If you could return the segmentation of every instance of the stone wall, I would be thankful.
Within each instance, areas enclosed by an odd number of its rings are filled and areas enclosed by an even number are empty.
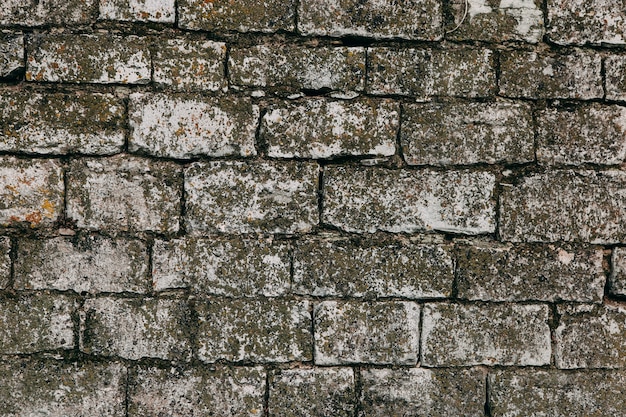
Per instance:
[[[623,0],[235,0],[2,0],[0,18],[0,416],[557,416],[626,416],[626,174],[622,167],[626,153],[626,8]]]

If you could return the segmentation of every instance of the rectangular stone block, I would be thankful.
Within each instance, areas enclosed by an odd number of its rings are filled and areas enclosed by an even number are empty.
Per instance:
[[[45,351],[58,350],[68,350],[74,348],[74,337],[72,316],[76,307],[76,303],[72,298],[62,295],[34,294],[36,295],[24,295],[0,300],[0,354],[28,354]]]
[[[610,55],[605,58],[606,97],[606,99],[613,100],[626,101],[626,56],[622,55]]]
[[[74,93],[48,93],[6,89],[0,92],[0,107],[4,109],[0,117],[0,151],[15,152],[34,154],[69,154],[74,153],[100,155],[113,154],[122,151],[124,144],[125,107],[123,101],[110,94]]]
[[[550,364],[551,352],[551,342],[550,329],[548,325],[549,315],[548,307],[543,305],[493,304],[425,304],[423,314],[421,364],[428,367],[487,365],[541,366]]]
[[[172,38],[159,41],[158,46],[153,57],[153,80],[157,85],[178,90],[220,91],[227,88],[227,82],[225,77],[226,43],[182,38]]]
[[[477,369],[462,369],[458,370],[448,369],[403,368],[398,369],[364,369],[361,374],[362,392],[361,402],[364,416],[378,417],[399,416],[439,416],[480,417],[484,416],[484,404],[486,377],[484,371]]]
[[[288,243],[266,240],[233,239],[229,240],[203,239],[188,238],[168,241],[157,240],[154,244],[152,259],[152,271],[153,287],[156,291],[178,288],[191,288],[194,293],[235,297],[250,297],[259,295],[269,297],[285,294],[289,291],[291,262]]]
[[[617,243],[626,240],[626,195],[623,191],[626,184],[626,174],[621,171],[600,171],[580,170],[575,172],[570,170],[555,170],[544,174],[535,174],[522,178],[517,185],[504,185],[500,200],[500,235],[503,240],[517,242],[542,242],[567,241],[603,244]]]
[[[125,408],[126,368],[117,362],[107,363],[96,363],[86,362],[68,364],[57,361],[33,361],[19,360],[0,364],[0,400],[0,407],[3,416],[40,416],[55,417],[78,416],[105,417],[125,417]]]
[[[617,416],[626,414],[626,373],[622,372],[589,371],[581,372],[565,372],[557,370],[548,370],[532,369],[524,370],[519,369],[508,371],[498,371],[490,376],[490,384],[491,390],[489,401],[492,417],[554,416]]]
[[[42,0],[35,2],[20,0],[3,0],[0,10],[0,25],[5,26],[17,25],[22,26],[65,25],[70,25],[85,24],[89,23],[94,16],[97,8],[96,0]]]
[[[423,49],[395,49],[379,47],[368,48],[368,68],[367,93],[377,95],[385,95],[392,94],[414,96],[424,99],[433,96],[485,97],[494,95],[496,88],[496,81],[493,51],[486,49],[455,49],[445,50]]]
[[[172,417],[185,417],[197,415],[210,416],[237,416],[260,417],[263,411],[263,401],[266,388],[265,373],[262,367],[212,368],[193,368],[182,371],[176,368],[162,369],[152,367],[139,369],[130,382],[128,417],[166,415]]]
[[[329,297],[363,297],[367,298],[398,297],[415,299],[426,298],[445,298],[451,296],[454,277],[454,262],[452,248],[446,245],[410,245],[397,242],[391,242],[384,244],[357,244],[348,240],[315,240],[298,241],[293,256],[293,292],[297,294]]]
[[[606,280],[603,268],[603,251],[601,247],[570,245],[541,245],[484,243],[458,244],[456,273],[458,297],[462,299],[490,301],[537,301],[556,302],[561,301],[602,302]]]
[[[317,193],[319,172],[317,164],[307,163],[227,162],[193,163],[185,172],[186,212],[185,222],[187,231],[196,234],[205,232],[230,233],[251,233],[256,232],[277,233],[309,232],[318,222]]]
[[[353,370],[349,368],[312,368],[310,369],[290,369],[279,371],[271,376],[270,383],[268,406],[269,416],[320,416],[353,417],[356,404],[355,379]]]
[[[466,165],[480,163],[526,163],[534,160],[534,129],[530,105],[509,101],[499,101],[491,103],[472,103],[451,101],[441,103],[407,104],[403,106],[402,126],[400,136],[404,158],[409,165]]]
[[[325,301],[316,305],[314,310],[315,352],[314,359],[316,365],[332,365],[364,363],[382,365],[416,365],[419,349],[419,334],[420,308],[418,304],[411,302],[349,302]]]
[[[626,107],[618,106],[607,106],[594,103],[570,109],[547,108],[538,114],[537,145],[537,158],[540,163],[547,164],[560,164],[577,165],[588,163],[603,165],[614,165],[621,164],[626,157]]]
[[[51,226],[58,218],[63,208],[64,193],[63,174],[61,164],[55,160],[29,160],[6,156],[0,158],[0,225],[5,226],[19,225],[21,223],[28,223],[31,228],[43,226]]]
[[[14,266],[14,287],[19,290],[52,290],[96,293],[101,292],[137,292],[142,293],[148,291],[148,253],[145,243],[134,239],[113,239],[89,235],[70,238],[38,239],[19,239],[18,244],[17,255]]]
[[[597,0],[592,2],[578,1],[567,1],[547,0],[548,26],[547,34],[550,40],[560,45],[573,44],[607,44],[622,45],[626,44],[626,10],[621,0]]]
[[[359,91],[363,90],[365,69],[365,49],[360,47],[325,47],[313,48],[258,45],[248,48],[234,48],[229,52],[228,69],[231,83],[237,86],[256,87],[281,87],[294,89]]]
[[[268,145],[268,156],[282,158],[307,158],[320,159],[344,156],[390,156],[395,154],[397,132],[399,127],[400,109],[399,104],[388,100],[329,101],[324,99],[309,99],[299,103],[271,106],[263,117],[261,128],[262,137]]]
[[[626,248],[622,247],[617,247],[613,249],[611,263],[611,273],[609,277],[609,290],[611,294],[622,296],[626,296]]]
[[[67,216],[75,221],[78,227],[91,230],[152,231],[165,233],[178,231],[182,189],[181,172],[177,165],[169,162],[147,160],[123,155],[105,159],[81,159],[71,161],[68,177]]]
[[[467,234],[493,233],[495,229],[495,203],[492,198],[496,180],[493,174],[488,172],[452,171],[445,172],[430,170],[416,171],[353,167],[329,167],[324,172],[322,222],[350,232],[372,233],[376,231],[384,231],[396,233],[408,233],[433,230]]]
[[[175,23],[175,0],[100,0],[99,9],[99,19],[106,20],[131,21],[150,22]]]
[[[298,30],[303,35],[332,36],[337,37],[349,35],[353,36],[372,37],[377,39],[394,38],[425,40],[438,40],[443,36],[442,25],[442,5],[440,0],[405,0],[400,2],[389,0],[374,2],[362,2],[355,0],[304,0],[299,2],[298,13]]]
[[[12,262],[10,257],[11,245],[11,241],[9,237],[2,236],[0,239],[0,289],[2,290],[7,288],[10,282],[11,276],[11,264]]]
[[[26,81],[83,83],[108,84],[144,84],[149,82],[151,78],[151,70],[150,53],[147,47],[147,42],[142,38],[135,36],[122,36],[106,34],[89,35],[57,34],[47,34],[30,37],[27,46],[27,62]]]
[[[553,53],[529,51],[503,51],[500,58],[501,75],[499,84],[500,88],[500,94],[507,97],[514,97],[534,99],[554,98],[571,99],[587,99],[602,98],[604,93],[602,85],[601,64],[601,56],[595,51],[572,49],[558,54]]]
[[[178,4],[179,26],[183,28],[198,30],[219,31],[262,32],[269,33],[281,30],[290,31],[294,30],[296,0],[272,1],[240,0],[235,2],[227,0],[214,0],[210,1],[198,0],[181,0]]]
[[[459,41],[468,40],[478,40],[499,43],[509,41],[523,41],[535,44],[541,41],[544,33],[543,2],[539,0],[508,0],[497,2],[487,2],[483,0],[469,0],[466,4],[465,0],[453,0],[451,6],[454,22],[450,24],[445,38]],[[451,31],[458,25],[458,29]]]
[[[191,352],[190,336],[192,317],[190,308],[185,301],[166,299],[117,299],[107,298],[86,299],[80,314],[80,350],[88,354],[107,356],[116,356],[133,360],[144,358],[156,358],[170,360],[189,360]]]
[[[24,36],[20,33],[0,33],[0,79],[5,78],[15,78],[21,73],[25,66],[24,57]]]
[[[626,340],[624,336],[626,332],[626,308],[619,305],[558,305],[559,325],[555,332],[556,346],[555,353],[556,367],[563,369],[586,368],[626,368]]]
[[[208,362],[227,361],[231,362],[248,361],[259,363],[302,361],[312,361],[312,344],[310,303],[306,301],[268,300],[259,299],[249,300],[222,299],[197,303],[196,308],[199,319],[197,342],[199,346],[197,356],[201,361]]]
[[[255,134],[259,118],[259,108],[251,103],[249,99],[203,97],[199,95],[175,95],[134,93],[130,95],[129,114],[130,136],[128,149],[132,152],[141,152],[157,156],[184,159],[201,155],[217,157],[230,156],[249,156],[256,155],[255,144]]]

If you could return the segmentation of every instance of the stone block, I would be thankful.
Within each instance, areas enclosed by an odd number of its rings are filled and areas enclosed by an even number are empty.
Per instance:
[[[97,9],[97,0],[42,0],[38,1],[10,0],[4,0],[0,9],[0,26],[10,26],[14,25],[36,27],[47,25],[63,26],[88,24],[95,16]]]
[[[106,20],[131,21],[148,22],[175,23],[175,0],[100,0],[99,7],[99,19]]]
[[[609,277],[609,290],[612,294],[620,296],[626,296],[626,248],[622,247],[617,247],[613,249],[612,258],[612,266],[611,273]]]
[[[24,36],[20,33],[0,33],[0,79],[5,78],[14,78],[20,74],[25,67],[24,58]]]
[[[551,41],[561,45],[574,44],[580,45],[589,44],[605,44],[622,45],[626,44],[626,11],[623,3],[619,0],[597,0],[592,2],[580,1],[569,1],[547,0],[548,37]]]
[[[626,56],[622,55],[610,55],[605,58],[606,95],[606,99],[613,100],[626,101]]]

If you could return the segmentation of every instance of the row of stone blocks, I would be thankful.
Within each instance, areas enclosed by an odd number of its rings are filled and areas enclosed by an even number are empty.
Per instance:
[[[198,0],[74,0],[64,2],[44,1],[33,6],[25,4],[19,0],[9,0],[0,11],[0,26],[87,25],[97,21],[155,22],[174,25],[178,28],[216,32],[232,31],[249,32],[294,32],[306,36],[351,36],[381,39],[438,40],[445,38],[455,40],[478,40],[494,42],[515,41],[540,42],[545,32],[549,41],[559,44],[625,44],[624,27],[625,14],[621,0],[605,0],[589,3],[549,0],[545,3],[539,0],[511,0],[489,3],[479,0],[458,1],[426,0],[406,0],[401,2],[386,0],[376,2],[319,0],[256,1]],[[446,14],[453,14],[452,18],[443,19]]]

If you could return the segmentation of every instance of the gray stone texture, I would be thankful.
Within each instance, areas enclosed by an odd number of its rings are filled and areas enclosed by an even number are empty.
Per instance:
[[[626,56],[622,55],[611,55],[606,57],[605,62],[606,92],[606,98],[609,100],[615,100],[626,101]]]
[[[406,415],[476,417],[482,417],[484,413],[484,399],[486,380],[485,372],[479,369],[443,369],[402,368],[398,369],[371,369],[363,370],[361,376],[362,392],[361,396],[362,416],[375,417],[402,416]]]
[[[405,244],[398,242],[391,242],[387,244],[373,243],[364,243],[358,244],[346,239],[317,239],[300,241],[295,246],[293,258],[293,292],[297,294],[330,297],[356,297],[361,298],[398,297],[414,299],[427,298],[445,298],[451,296],[454,277],[454,257],[451,246],[445,245],[415,244]]]
[[[622,247],[617,247],[613,249],[611,263],[612,267],[610,276],[609,277],[609,290],[611,294],[622,296],[626,296],[626,248]]]
[[[362,363],[382,365],[416,365],[419,349],[419,324],[420,307],[414,302],[371,302],[365,303],[351,302],[325,301],[316,305],[314,311],[315,351],[315,364],[322,365],[358,364]]]
[[[493,51],[489,49],[397,49],[381,47],[368,48],[368,69],[367,92],[376,95],[386,95],[391,94],[413,96],[423,99],[433,96],[485,97],[493,96],[496,89],[496,77]]]
[[[20,33],[4,33],[0,32],[0,79],[3,78],[15,77],[25,68],[24,58],[24,36]]]
[[[11,269],[12,261],[10,257],[11,246],[11,242],[10,238],[5,236],[1,236],[0,239],[0,290],[6,289],[10,282],[11,278]]]
[[[291,263],[288,244],[269,240],[231,239],[225,240],[188,238],[168,241],[157,240],[153,245],[152,266],[152,287],[158,291],[179,288],[189,288],[200,294],[227,296],[231,297],[278,296],[289,292]]]
[[[214,301],[198,302],[196,306],[199,323],[197,338],[198,348],[197,356],[201,361],[208,362],[226,361],[231,362],[250,361],[260,363],[274,363],[298,361],[310,361],[312,357],[312,343],[310,303],[306,301],[273,300],[259,299],[248,300],[219,298]]]
[[[318,223],[317,190],[319,172],[317,164],[296,162],[290,163],[250,162],[226,162],[193,163],[185,172],[186,212],[185,223],[187,231],[197,235],[204,232],[223,233],[248,233],[252,232],[283,233],[308,232]]]
[[[550,365],[551,347],[550,329],[548,325],[549,311],[547,305],[491,304],[441,304],[425,304],[423,314],[421,362],[423,366],[434,367],[482,365],[533,366]]]
[[[108,20],[131,21],[150,22],[175,23],[175,0],[99,0],[99,19]]]
[[[351,368],[314,368],[310,369],[290,369],[276,372],[271,378],[268,405],[269,416],[294,417],[334,416],[339,417],[353,417],[356,404],[356,398],[354,372]]]
[[[401,133],[402,152],[408,165],[465,165],[481,163],[526,163],[534,160],[534,140],[531,107],[527,104],[505,100],[490,103],[450,101],[441,103],[409,104],[403,106]]]
[[[5,26],[15,25],[32,26],[57,25],[70,26],[88,23],[94,17],[97,10],[97,0],[43,0],[37,1],[11,0],[4,0],[0,9],[0,25]]]
[[[457,245],[457,296],[462,299],[490,301],[541,301],[556,302],[561,301],[602,302],[606,278],[603,267],[603,251],[600,247],[572,245],[532,244],[505,244],[477,242]]]
[[[182,370],[174,368],[162,369],[150,367],[139,369],[130,382],[128,416],[161,416],[182,417],[206,415],[262,417],[265,389],[265,373],[261,367],[213,368],[193,368]]]
[[[547,173],[532,174],[523,178],[515,185],[504,185],[500,200],[500,235],[503,240],[517,242],[543,242],[566,241],[605,244],[616,243],[625,239],[626,231],[623,220],[626,216],[626,196],[623,191],[626,183],[626,177],[622,171],[556,170]]]
[[[306,101],[290,104],[270,107],[262,120],[262,137],[268,147],[268,156],[282,158],[309,158],[320,159],[344,156],[390,156],[395,154],[397,132],[399,127],[400,105],[390,100],[329,101],[324,99],[307,99]]]
[[[510,97],[536,99],[555,98],[584,100],[589,99],[602,98],[604,93],[602,85],[601,64],[601,55],[594,50],[569,49],[560,53],[529,51],[504,51],[500,57],[500,65],[501,73],[499,85],[501,96]]]
[[[605,44],[622,45],[626,44],[626,10],[622,1],[618,0],[603,0],[591,2],[576,0],[566,2],[555,0],[547,0],[548,26],[547,35],[550,40],[561,45],[574,44]]]
[[[586,368],[626,368],[626,341],[624,337],[626,330],[626,307],[619,305],[603,305],[599,306],[585,305],[558,305],[559,324],[555,331],[556,347],[555,354],[556,366],[563,369]]]
[[[350,232],[370,233],[378,231],[411,233],[421,231],[442,231],[466,234],[492,233],[495,229],[495,203],[493,196],[495,177],[490,172],[452,171],[444,172],[432,170],[417,171],[335,166],[328,166],[324,172],[322,222]]]

